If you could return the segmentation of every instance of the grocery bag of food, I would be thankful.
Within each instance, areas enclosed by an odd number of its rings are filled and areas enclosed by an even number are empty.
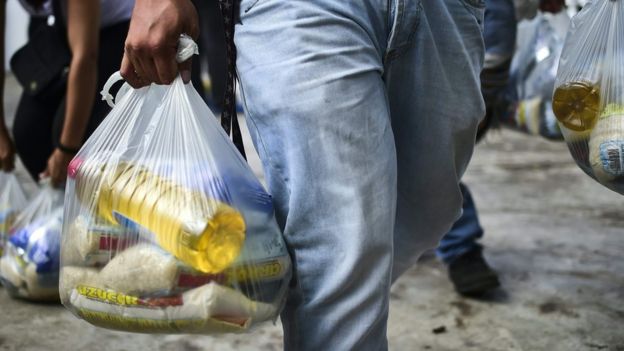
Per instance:
[[[0,171],[0,257],[2,254],[6,243],[8,232],[12,226],[18,214],[27,204],[27,198],[22,187],[14,173],[7,173]]]
[[[615,191],[624,194],[624,64],[624,0],[594,0],[587,3],[581,11],[572,19],[559,65],[552,102],[554,114],[558,120],[564,136],[573,157],[582,170],[602,184]]]
[[[60,255],[60,235],[62,227],[63,211],[63,190],[52,188],[47,182],[41,188],[37,194],[17,217],[14,224],[9,231],[5,250],[0,261],[0,280],[11,296],[36,301],[57,301],[59,297],[58,290]]]
[[[538,12],[534,19],[521,21],[518,26],[517,49],[512,61],[510,76],[510,83],[501,98],[501,105],[505,107],[500,112],[499,119],[503,125],[519,131],[533,135],[538,135],[553,140],[562,140],[563,137],[552,109],[552,97],[559,60],[564,45],[565,33],[569,25],[569,18],[565,10],[555,14],[544,12]]]
[[[113,329],[147,333],[195,333],[204,334],[245,331],[260,322],[275,320],[283,303],[291,274],[291,262],[275,218],[272,200],[192,85],[184,84],[179,76],[171,85],[153,85],[137,90],[124,85],[115,99],[114,108],[72,161],[68,170],[62,239],[60,293],[63,304],[77,316],[95,325]],[[195,44],[187,41],[178,53],[188,52]],[[104,100],[113,102],[107,91],[103,91]],[[114,74],[109,83],[120,78]]]

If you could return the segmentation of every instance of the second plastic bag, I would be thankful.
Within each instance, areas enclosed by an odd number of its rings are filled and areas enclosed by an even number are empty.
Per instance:
[[[75,314],[93,324],[113,329],[150,333],[211,333],[244,331],[256,323],[275,319],[283,302],[291,272],[290,260],[275,217],[272,200],[218,124],[217,120],[191,85],[185,85],[179,77],[170,85],[131,89],[117,100],[117,104],[69,165],[62,244],[61,301]]]
[[[569,18],[565,10],[555,14],[538,12],[537,16],[531,20],[521,21],[518,26],[517,49],[512,62],[510,83],[500,100],[500,122],[506,126],[533,135],[539,135],[552,140],[562,140],[563,137],[552,110],[551,99],[559,60],[563,46],[565,33],[569,24]]]
[[[23,189],[14,173],[7,173],[0,171],[0,256],[2,255],[7,239],[8,233],[14,222],[18,214],[27,204],[27,199]]]
[[[573,157],[581,169],[604,185],[620,194],[624,194],[624,6],[624,0],[592,0],[572,20],[561,58],[553,98],[553,109]]]
[[[19,214],[8,233],[5,251],[0,261],[0,279],[11,296],[21,298],[39,301],[58,301],[59,297],[58,290],[60,254],[60,238],[63,214],[63,191],[51,187],[48,183],[44,183],[37,194]]]

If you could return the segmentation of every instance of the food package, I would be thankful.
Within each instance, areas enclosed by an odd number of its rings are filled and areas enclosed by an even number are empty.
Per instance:
[[[241,332],[247,330],[253,323],[273,318],[277,311],[278,305],[253,301],[237,291],[211,282],[196,288],[174,296],[144,298],[115,291],[87,285],[77,285],[70,292],[69,302],[77,315],[98,326],[114,329],[137,332],[162,333],[172,333],[176,332],[208,334],[230,332]]]
[[[13,227],[9,231],[5,252],[0,260],[0,279],[11,296],[21,298],[38,301],[55,301],[59,299],[58,288],[60,257],[60,236],[62,227],[63,211],[63,192],[48,185],[43,185],[40,191],[18,216]]]
[[[498,108],[500,122],[504,126],[533,135],[538,135],[553,140],[562,140],[563,137],[552,109],[551,100],[560,56],[563,48],[565,32],[569,24],[569,18],[565,10],[555,14],[540,12],[533,19],[520,22],[518,26],[517,49],[512,61],[510,73],[510,82],[506,90],[502,95],[499,102],[505,108]]]
[[[62,241],[60,291],[63,304],[77,316],[95,325],[119,330],[150,333],[213,333],[245,331],[258,323],[276,319],[284,300],[291,274],[291,262],[275,217],[272,198],[264,189],[192,85],[185,85],[179,76],[171,85],[155,85],[135,90],[125,85],[117,95],[113,109],[71,162],[68,171]],[[104,90],[103,97],[112,104],[113,98]],[[106,87],[119,77],[113,75]]]
[[[573,157],[582,170],[605,186],[624,195],[624,121],[624,64],[624,7],[624,1],[595,0],[589,2],[572,20],[561,58],[552,100],[553,110]]]
[[[14,173],[7,173],[0,171],[0,256],[2,255],[7,238],[8,233],[14,222],[18,214],[27,204],[27,199],[24,191]]]
[[[112,259],[117,252],[120,252],[138,242],[138,233],[131,229],[107,223],[103,220],[98,218],[92,219],[79,216],[69,225],[67,232],[67,245],[62,246],[62,253],[65,264],[69,265],[86,266],[100,266],[105,264]]]

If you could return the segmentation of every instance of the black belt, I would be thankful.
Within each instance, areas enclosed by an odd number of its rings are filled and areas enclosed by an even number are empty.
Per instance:
[[[232,136],[232,140],[235,145],[243,157],[246,158],[241,132],[237,117],[236,108],[235,86],[236,82],[236,49],[234,41],[234,34],[235,26],[238,21],[239,11],[239,0],[219,0],[219,4],[221,11],[225,28],[226,51],[227,73],[224,102],[221,117],[221,124],[226,133]]]

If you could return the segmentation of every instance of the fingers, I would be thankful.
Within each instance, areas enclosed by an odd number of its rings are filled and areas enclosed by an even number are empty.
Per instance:
[[[154,64],[157,72],[158,80],[160,84],[171,84],[175,78],[178,72],[178,68],[177,64],[175,60],[175,50],[172,48],[163,48],[162,53],[154,56]]]
[[[53,187],[59,187],[66,181],[67,173],[66,169],[61,164],[57,164],[58,160],[53,158],[48,161],[48,166],[45,171],[40,174],[40,179],[50,178],[50,182]]]
[[[148,85],[148,83],[143,81],[139,76],[133,66],[127,54],[124,54],[121,65],[120,72],[122,76],[133,88],[137,89]]]
[[[5,172],[9,172],[13,170],[14,168],[14,161],[15,161],[13,152],[3,157],[0,157],[0,169]]]
[[[13,157],[8,158],[10,159],[4,160],[2,162],[2,167],[3,171],[8,172],[12,171],[14,168],[14,161]]]
[[[141,46],[126,45],[125,54],[123,58],[120,71],[122,76],[135,88],[143,87],[151,83],[162,84],[171,84],[178,73],[178,65],[175,59],[176,47],[171,45],[159,46],[154,46],[147,49]],[[188,66],[190,68],[190,62]]]

